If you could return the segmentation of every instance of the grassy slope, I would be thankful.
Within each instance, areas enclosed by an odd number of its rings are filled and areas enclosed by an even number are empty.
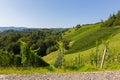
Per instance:
[[[49,63],[53,65],[55,62],[56,58],[58,54],[57,55],[58,51],[57,51],[50,53],[50,54],[43,57],[43,59],[47,61]]]
[[[107,28],[106,27],[102,28],[101,29],[100,24],[96,24],[94,25],[85,26],[81,28],[79,28],[79,29],[75,31],[71,31],[70,36],[67,32],[67,34],[65,34],[65,38],[66,37],[72,41],[74,41],[74,42],[73,46],[69,49],[67,53],[68,53],[68,54],[77,52],[82,51],[83,51],[87,50],[96,46],[96,41],[98,41],[100,45],[102,42],[102,40],[106,40],[112,35],[116,34],[117,32],[118,30],[119,32],[118,28],[109,28],[111,27]]]
[[[120,52],[119,47],[120,49],[120,45],[117,44],[120,44],[120,28],[118,27],[100,27],[100,24],[95,24],[93,25],[87,25],[80,28],[76,30],[76,28],[73,28],[66,32],[64,34],[63,38],[65,38],[69,39],[72,43],[72,45],[70,49],[66,52],[67,54],[65,56],[65,60],[69,62],[73,59],[79,55],[82,55],[82,58],[87,65],[89,59],[88,59],[91,54],[91,53],[95,52],[96,41],[97,39],[99,43],[99,47],[100,55],[102,55],[103,54],[104,46],[102,43],[103,40],[108,40],[109,38],[110,42],[110,45],[108,46],[112,49],[114,49]],[[50,53],[50,58],[49,55],[45,57],[43,58],[47,61],[52,64],[53,64],[57,55],[57,51],[54,55],[53,52],[51,55]],[[48,57],[49,58],[51,59],[49,61]],[[112,38],[111,36],[112,34]]]

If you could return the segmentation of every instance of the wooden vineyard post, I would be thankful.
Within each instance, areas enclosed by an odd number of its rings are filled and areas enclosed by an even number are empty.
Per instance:
[[[108,40],[105,44],[105,47],[104,52],[102,58],[101,64],[100,68],[102,69],[103,67],[106,54],[108,45],[109,43],[109,42]]]
[[[105,47],[103,55],[101,64],[101,68],[103,68],[104,61],[107,50],[106,47]]]

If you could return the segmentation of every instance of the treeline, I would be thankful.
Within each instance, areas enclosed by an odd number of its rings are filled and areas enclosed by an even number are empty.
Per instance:
[[[17,55],[9,53],[6,49],[6,51],[0,50],[0,67],[8,67],[12,66],[17,67],[40,67],[49,66],[49,64],[44,61],[41,57],[37,55],[36,51],[40,49],[39,48],[36,50],[32,50],[31,47],[30,49],[26,43],[20,40],[19,41],[21,45],[20,48],[21,46],[20,54],[17,54]]]
[[[110,15],[109,19],[105,21],[101,21],[102,23],[101,27],[102,26],[103,27],[107,27],[120,26],[120,12],[119,10],[117,14],[114,14]]]
[[[40,56],[44,56],[48,54],[49,54],[49,53],[57,50],[56,43],[57,45],[56,41],[59,40],[57,41],[61,40],[62,32],[66,31],[64,30],[66,29],[43,29],[41,30],[31,30],[17,31],[11,30],[5,31],[0,33],[0,50],[4,51],[8,51],[11,54],[16,54],[14,55],[20,54],[21,48],[20,49],[20,44],[19,40],[24,41],[26,44],[27,42],[28,47],[32,49],[33,50],[35,50],[39,48],[39,50],[35,53],[38,53],[36,54]]]

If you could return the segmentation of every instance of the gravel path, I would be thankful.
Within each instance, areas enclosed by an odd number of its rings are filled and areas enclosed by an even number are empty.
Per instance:
[[[62,74],[40,74],[26,75],[19,74],[5,75],[0,75],[0,80],[120,80],[120,71],[111,71],[107,72],[82,72],[78,73],[64,74],[60,73]]]

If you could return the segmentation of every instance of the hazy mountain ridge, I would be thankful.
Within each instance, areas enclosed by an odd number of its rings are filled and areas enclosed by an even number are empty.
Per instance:
[[[42,29],[46,29],[57,30],[61,29],[60,30],[70,29],[68,28],[33,28],[21,27],[16,27],[12,26],[14,27],[0,27],[0,32],[2,32],[8,30],[10,30],[20,31],[25,30],[37,30],[40,29],[38,30]]]
[[[0,27],[0,32],[2,32],[8,30],[15,30],[19,31],[24,30],[29,28],[23,27]]]

